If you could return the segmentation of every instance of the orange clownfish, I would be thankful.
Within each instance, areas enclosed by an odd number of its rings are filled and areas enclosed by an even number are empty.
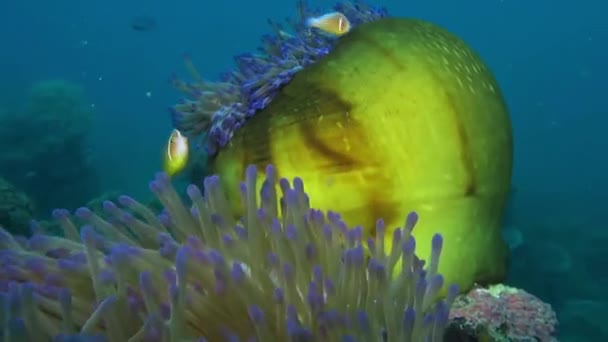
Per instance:
[[[333,12],[317,17],[307,19],[306,24],[309,27],[313,27],[325,32],[335,35],[340,36],[349,32],[351,28],[351,25],[345,15],[339,12]]]
[[[187,164],[189,152],[188,139],[183,135],[177,129],[173,129],[169,138],[164,155],[164,159],[163,168],[165,173],[170,177],[178,173],[184,169]]]

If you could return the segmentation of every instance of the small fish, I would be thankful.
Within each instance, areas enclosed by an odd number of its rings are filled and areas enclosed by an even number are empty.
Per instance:
[[[349,32],[351,28],[351,25],[345,15],[339,12],[333,12],[317,17],[310,18],[306,20],[306,26],[316,28],[325,32],[328,33],[339,36],[343,35]]]
[[[142,32],[145,31],[151,31],[155,29],[156,29],[157,24],[155,19],[151,17],[145,16],[141,16],[139,17],[133,18],[130,25],[133,30]]]
[[[188,139],[183,135],[177,129],[173,129],[169,138],[168,141],[164,157],[164,163],[163,168],[167,175],[171,177],[183,170],[187,164],[188,160],[189,150]]]

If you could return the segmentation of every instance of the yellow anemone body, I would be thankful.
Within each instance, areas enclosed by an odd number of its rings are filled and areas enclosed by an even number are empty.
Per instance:
[[[432,234],[441,233],[445,239],[439,269],[449,283],[458,283],[464,292],[475,283],[501,281],[506,273],[506,248],[500,234],[501,219],[510,185],[512,162],[512,131],[507,109],[497,83],[485,64],[461,39],[433,24],[413,19],[383,19],[356,28],[341,39],[330,55],[314,65],[298,73],[265,110],[261,111],[236,132],[230,144],[218,153],[211,166],[221,175],[226,189],[236,189],[247,165],[253,163],[261,168],[270,163],[275,164],[280,177],[292,178],[298,176],[303,179],[312,207],[340,212],[348,225],[362,225],[367,233],[373,236],[376,219],[383,218],[389,228],[401,227],[408,212],[417,211],[421,219],[414,230],[417,254],[424,259],[429,259]],[[230,200],[239,207],[239,193],[230,193]],[[390,228],[387,241],[391,240]]]

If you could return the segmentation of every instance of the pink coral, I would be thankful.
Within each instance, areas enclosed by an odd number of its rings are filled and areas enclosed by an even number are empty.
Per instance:
[[[468,294],[457,299],[450,314],[450,320],[461,330],[478,335],[489,335],[493,341],[552,341],[557,325],[556,315],[550,305],[543,302],[539,299],[523,290],[500,285],[496,285],[489,288],[478,288],[471,290]]]

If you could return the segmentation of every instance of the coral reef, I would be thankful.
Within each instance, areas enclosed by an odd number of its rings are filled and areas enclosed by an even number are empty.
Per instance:
[[[29,230],[29,222],[33,219],[34,211],[34,205],[29,197],[24,193],[16,188],[6,180],[0,177],[0,226],[8,227],[12,234],[27,235]]]
[[[425,264],[415,256],[417,245],[411,233],[418,220],[416,213],[409,213],[402,228],[392,232],[392,249],[384,245],[385,224],[378,220],[375,239],[364,240],[361,227],[348,228],[337,213],[312,210],[301,179],[279,180],[275,169],[269,165],[258,197],[257,169],[250,165],[239,188],[246,212],[241,220],[235,221],[217,175],[206,178],[204,194],[195,186],[188,187],[187,192],[192,204],[187,208],[165,174],[159,174],[150,186],[166,209],[158,217],[130,197],[121,196],[116,203],[105,201],[103,207],[109,217],[104,219],[85,207],[76,210],[74,219],[63,209],[54,210],[54,215],[64,230],[64,237],[37,234],[28,239],[13,236],[0,229],[0,299],[3,303],[2,331],[5,341],[44,341],[53,336],[59,341],[98,337],[114,341],[181,341],[199,337],[214,341],[254,338],[259,341],[366,341],[375,340],[406,341],[441,340],[449,315],[449,309],[458,291],[456,286],[449,286],[447,298],[437,300],[445,279],[437,272],[443,245],[442,235],[434,235],[430,257]],[[81,221],[85,224],[79,232],[75,221]],[[278,183],[282,195],[275,191]]]
[[[40,213],[46,213],[59,203],[69,207],[76,207],[98,191],[96,174],[89,153],[87,139],[92,117],[91,108],[85,103],[83,91],[78,85],[62,80],[50,80],[36,83],[32,87],[24,107],[2,113],[0,117],[0,144],[5,147],[0,155],[0,168],[3,176],[32,197]]]
[[[459,335],[461,340],[466,340],[463,336],[469,336],[484,341],[513,341],[528,342],[541,341],[546,342],[555,340],[553,336],[556,331],[557,323],[556,315],[549,304],[544,303],[539,299],[523,290],[501,285],[497,285],[486,288],[479,288],[471,290],[466,296],[458,297],[454,303],[450,316],[450,327],[454,329],[450,334]]]

